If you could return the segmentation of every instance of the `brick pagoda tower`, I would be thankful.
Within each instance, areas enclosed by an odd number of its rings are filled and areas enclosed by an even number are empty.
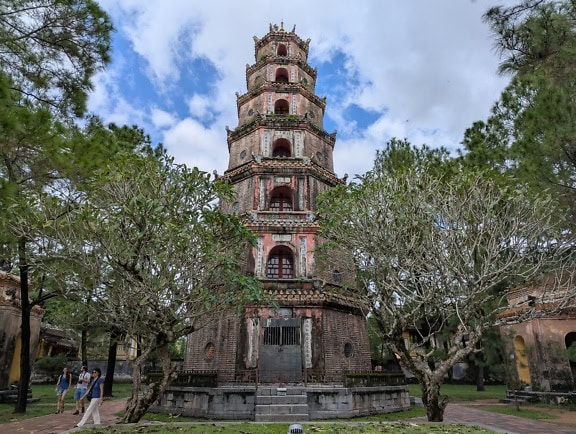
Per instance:
[[[317,250],[322,242],[315,217],[317,195],[346,181],[335,176],[333,165],[334,133],[328,133],[322,128],[326,99],[315,95],[316,70],[308,64],[309,40],[304,41],[293,32],[271,24],[269,33],[261,39],[255,38],[255,63],[246,67],[247,93],[237,96],[238,126],[233,130],[228,129],[229,164],[223,178],[235,188],[237,202],[221,204],[223,211],[247,216],[247,226],[257,234],[257,244],[242,261],[246,273],[255,276],[275,303],[247,306],[241,315],[231,312],[214,319],[213,323],[190,336],[184,368],[190,370],[217,371],[219,382],[242,381],[265,383],[342,383],[346,371],[369,371],[371,367],[366,318],[359,303],[349,296],[347,288],[354,284],[354,276],[347,276],[338,265],[347,258],[341,254],[320,260]]]

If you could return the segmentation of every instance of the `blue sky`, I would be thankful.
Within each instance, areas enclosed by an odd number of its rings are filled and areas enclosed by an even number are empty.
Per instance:
[[[477,0],[293,0],[284,2],[211,0],[99,0],[100,5],[111,15],[116,29],[113,41],[112,64],[95,77],[95,88],[89,100],[89,110],[109,122],[140,125],[156,142],[162,142],[177,161],[210,172],[224,173],[228,159],[225,127],[237,127],[236,93],[246,93],[245,67],[255,62],[253,36],[262,37],[268,32],[270,23],[281,24],[289,32],[296,24],[296,33],[303,39],[311,38],[309,64],[318,69],[316,94],[328,97],[324,127],[329,132],[338,131],[334,157],[335,171],[339,176],[360,174],[371,168],[377,149],[382,149],[391,137],[406,138],[415,145],[444,146],[453,151],[459,146],[465,129],[477,120],[484,119],[510,78],[497,75],[498,59],[488,27],[482,20],[482,15],[495,1]]]

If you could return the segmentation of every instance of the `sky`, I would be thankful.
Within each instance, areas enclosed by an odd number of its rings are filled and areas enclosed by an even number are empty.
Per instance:
[[[140,126],[151,136],[153,143],[162,143],[177,162],[209,172],[225,173],[228,161],[226,127],[237,128],[236,94],[246,93],[246,65],[255,64],[253,36],[261,38],[268,33],[270,24],[283,24],[286,31],[294,29],[303,40],[311,39],[308,64],[317,69],[316,95],[327,98],[324,126],[327,132],[338,131],[334,154],[334,170],[338,176],[363,174],[372,168],[377,149],[383,149],[391,138],[406,139],[414,145],[443,146],[453,152],[460,147],[465,129],[475,121],[486,119],[510,78],[497,73],[499,58],[494,46],[494,38],[482,17],[488,7],[511,0],[243,0],[99,0],[100,6],[110,15],[115,27],[110,66],[94,77],[95,88],[89,99],[89,111],[102,117],[105,122]]]

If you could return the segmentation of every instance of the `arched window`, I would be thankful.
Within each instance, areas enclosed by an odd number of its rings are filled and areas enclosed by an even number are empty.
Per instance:
[[[280,56],[287,56],[288,54],[286,45],[282,44],[279,44],[277,48],[277,55]]]
[[[283,99],[280,99],[275,102],[274,111],[275,114],[289,114],[289,102]]]
[[[270,204],[269,209],[271,211],[293,211],[293,206],[292,195],[289,189],[285,187],[280,187],[273,190],[271,194]]]
[[[272,152],[272,157],[281,158],[286,158],[291,157],[291,146],[289,141],[285,139],[278,139],[273,143]]]
[[[276,76],[275,81],[278,82],[284,83],[288,83],[289,79],[288,72],[286,68],[278,68],[276,71]]]
[[[281,246],[279,247],[275,247],[270,253],[267,263],[267,278],[272,279],[288,279],[293,278],[293,256],[291,251],[287,247]]]

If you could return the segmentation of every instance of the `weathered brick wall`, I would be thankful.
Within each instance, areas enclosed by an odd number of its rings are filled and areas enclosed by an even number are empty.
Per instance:
[[[276,77],[276,73],[277,69],[282,68],[287,69],[290,83],[303,83],[308,89],[313,90],[314,88],[315,78],[305,70],[298,67],[297,61],[290,59],[286,65],[273,65],[273,77]],[[269,72],[269,64],[264,62],[259,65],[254,65],[247,78],[248,90],[256,89],[265,82],[270,81]],[[292,71],[294,71],[294,76],[292,76]]]
[[[236,354],[239,336],[240,324],[240,319],[235,313],[231,312],[225,313],[219,312],[214,315],[215,321],[211,322],[199,330],[188,336],[188,341],[184,365],[184,370],[215,370],[219,371],[219,379],[223,381],[232,380],[235,367]],[[210,345],[215,346],[211,355],[209,348]]]
[[[340,374],[344,371],[367,371],[371,370],[369,345],[365,318],[342,311],[325,310],[323,317],[323,326],[324,355],[327,375],[336,375]],[[345,354],[345,346],[351,345],[351,353],[348,358]]]
[[[245,135],[239,138],[238,140],[231,144],[229,152],[229,162],[228,169],[231,169],[248,162],[252,160],[253,156],[261,155],[260,149],[261,137],[264,131],[262,127],[251,132],[251,134]]]
[[[223,212],[232,213],[232,212],[243,213],[255,210],[265,211],[269,209],[270,201],[272,194],[272,190],[279,187],[284,187],[288,188],[293,198],[293,203],[294,211],[315,211],[317,207],[317,195],[328,190],[330,187],[324,181],[309,175],[290,175],[280,174],[276,175],[271,174],[267,175],[260,175],[241,180],[234,185],[236,196],[235,200],[236,204],[228,202],[221,202],[221,208]],[[308,188],[312,194],[308,194]]]
[[[319,278],[327,282],[344,287],[355,289],[357,285],[355,267],[350,254],[338,248],[331,248],[329,252],[325,255],[322,249],[326,242],[323,238],[316,236],[316,244],[320,250],[315,256],[315,275]]]
[[[331,187],[322,180],[318,179],[314,177],[309,177],[308,182],[308,188],[310,189],[310,193],[309,197],[310,197],[309,209],[313,211],[317,211],[317,203],[318,195],[328,191]]]
[[[304,62],[307,62],[307,46],[304,46],[301,39],[296,34],[285,33],[281,36],[283,40],[278,42],[267,38],[273,34],[269,34],[261,40],[255,54],[256,61],[260,60],[268,56],[275,56],[277,53],[277,46],[281,44],[285,45],[289,56],[297,58]],[[273,35],[277,37],[278,33]]]
[[[303,128],[294,129],[290,130],[278,128],[274,129],[257,128],[249,134],[240,137],[234,142],[230,146],[228,170],[235,168],[251,161],[254,156],[271,157],[273,149],[274,142],[280,138],[285,139],[291,144],[291,156],[301,158],[311,158],[315,163],[329,171],[333,171],[333,147],[331,143],[327,142],[322,135],[317,135]]]

